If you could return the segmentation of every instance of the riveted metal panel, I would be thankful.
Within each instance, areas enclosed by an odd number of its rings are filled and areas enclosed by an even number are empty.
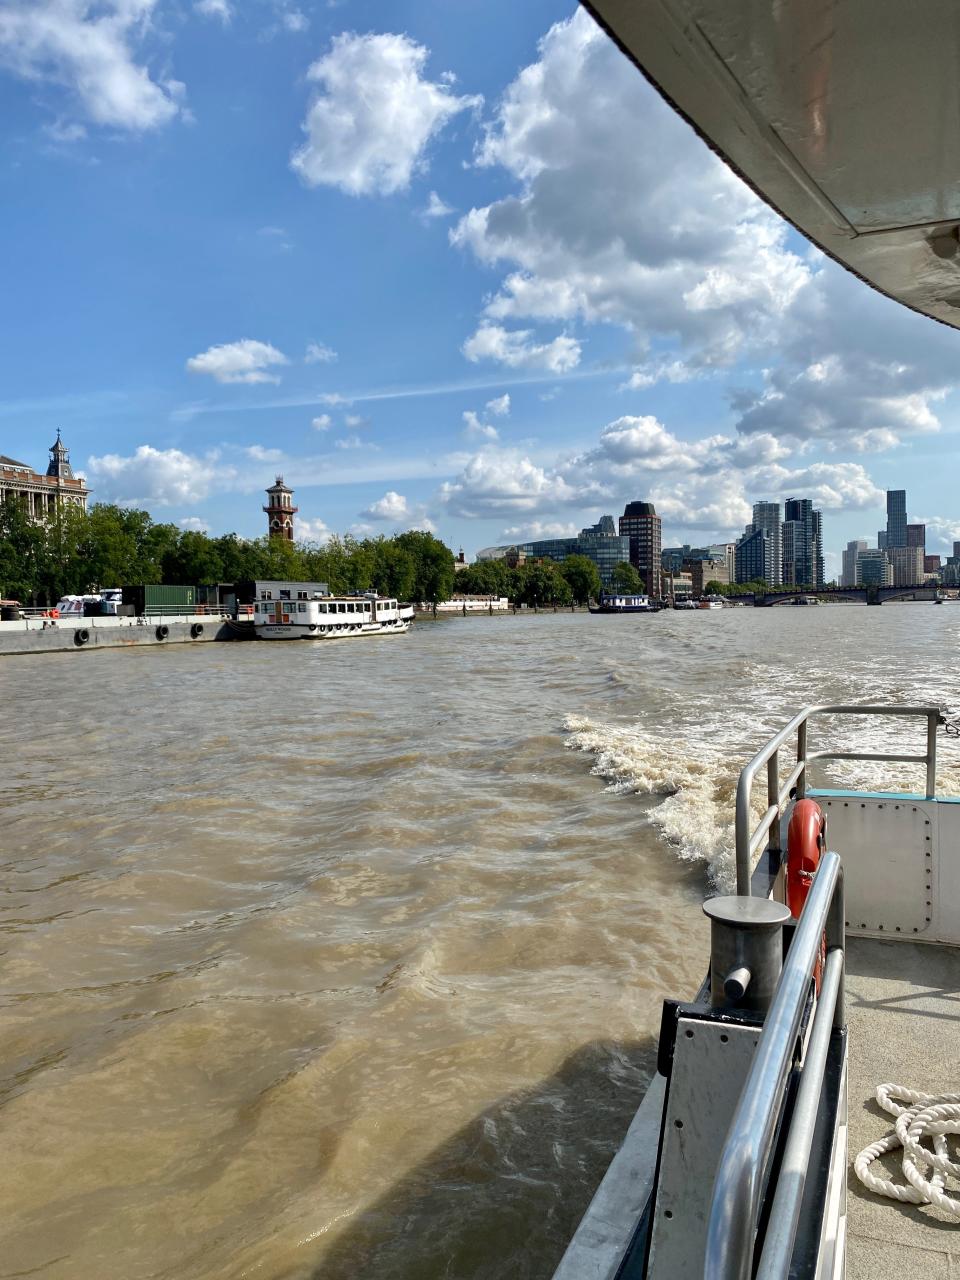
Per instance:
[[[678,1023],[664,1119],[660,1165],[647,1274],[649,1280],[674,1280],[678,1277],[702,1275],[711,1193],[720,1155],[759,1037],[761,1029],[680,1017]]]
[[[855,794],[826,796],[811,793],[827,814],[827,845],[841,856],[844,868],[847,929],[852,934],[919,937],[931,932],[938,845],[936,802],[893,795],[883,798],[859,796]]]

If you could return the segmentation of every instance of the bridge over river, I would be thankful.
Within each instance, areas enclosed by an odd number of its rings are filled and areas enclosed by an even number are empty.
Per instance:
[[[935,585],[895,586],[881,586],[872,584],[862,587],[824,588],[813,590],[806,588],[789,588],[761,593],[748,593],[734,598],[745,603],[752,601],[755,607],[768,607],[792,603],[799,599],[810,598],[865,603],[869,605],[880,605],[887,601],[935,601],[942,596],[941,590]]]

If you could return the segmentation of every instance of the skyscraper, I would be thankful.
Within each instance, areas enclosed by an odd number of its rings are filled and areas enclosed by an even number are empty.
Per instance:
[[[907,546],[906,529],[907,525],[906,504],[906,490],[886,490],[887,518],[887,528],[886,549]]]
[[[662,536],[661,518],[656,514],[654,503],[636,501],[626,504],[623,515],[619,519],[619,534],[630,538],[630,561],[640,574],[644,582],[647,593],[658,598],[662,592],[662,570],[661,566]]]
[[[737,583],[747,583],[764,579],[769,560],[768,541],[765,531],[750,525],[735,546],[735,579]]]
[[[783,584],[791,586],[823,586],[823,576],[822,512],[814,510],[811,499],[788,499],[784,506],[785,518],[782,530],[782,546]]]
[[[925,524],[916,523],[906,525],[906,547],[918,547],[925,550],[925,534],[926,528]]]
[[[780,503],[762,501],[754,504],[752,525],[754,529],[762,529],[767,537],[766,549],[768,560],[764,577],[769,586],[779,585],[782,580],[782,555],[781,532],[782,512]]]
[[[893,585],[893,570],[885,550],[878,548],[867,548],[858,552],[856,566],[856,585]]]
[[[822,519],[822,511],[815,508],[812,512],[813,526],[813,571],[812,584],[817,587],[822,587],[824,583],[824,565]]]
[[[865,540],[855,540],[847,543],[847,547],[842,554],[842,569],[840,581],[840,586],[852,587],[857,584],[857,559],[860,552],[867,550],[868,545]]]
[[[901,547],[889,548],[887,553],[893,572],[893,586],[910,586],[923,582],[923,549],[919,546]]]

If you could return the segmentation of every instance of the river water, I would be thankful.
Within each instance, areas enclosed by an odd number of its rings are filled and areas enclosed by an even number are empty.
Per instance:
[[[652,1069],[661,996],[690,994],[704,973],[703,896],[730,883],[732,792],[740,765],[797,706],[826,700],[940,702],[955,709],[960,606],[915,605],[695,612],[620,619],[564,614],[419,622],[409,635],[349,643],[206,645],[0,659],[3,716],[0,1056],[0,1275],[80,1279],[261,1280],[491,1280],[548,1277],[641,1098]],[[922,729],[871,727],[859,742],[922,751]],[[917,767],[860,766],[842,777],[918,785]],[[960,793],[960,750],[941,741],[941,789]]]

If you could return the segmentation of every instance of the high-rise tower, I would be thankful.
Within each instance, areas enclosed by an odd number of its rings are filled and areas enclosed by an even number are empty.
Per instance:
[[[905,490],[886,490],[887,519],[887,530],[886,549],[907,546],[907,527],[906,494]]]
[[[619,519],[619,534],[630,538],[630,562],[639,572],[644,582],[646,592],[653,597],[659,597],[662,590],[662,570],[661,563],[662,541],[661,519],[657,514],[653,503],[636,501],[627,503],[623,514]]]
[[[275,483],[266,490],[269,505],[262,507],[268,516],[268,532],[270,537],[281,537],[289,541],[294,541],[294,515],[299,509],[292,504],[293,491],[284,483],[282,475],[277,475]]]
[[[752,525],[754,529],[762,529],[767,537],[766,547],[767,563],[763,576],[769,587],[780,585],[782,578],[782,550],[781,535],[782,513],[780,503],[762,501],[754,504]]]

